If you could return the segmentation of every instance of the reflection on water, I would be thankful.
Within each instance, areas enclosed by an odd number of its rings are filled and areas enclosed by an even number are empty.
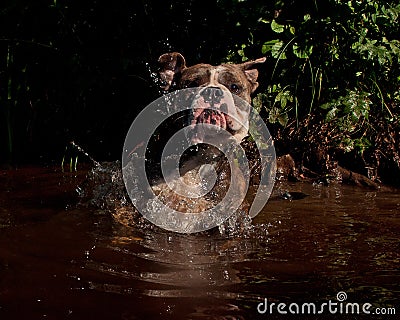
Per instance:
[[[335,297],[338,291],[346,291],[349,302],[369,302],[378,307],[398,306],[400,247],[398,237],[400,222],[400,193],[373,192],[364,189],[334,185],[328,187],[299,184],[276,186],[286,190],[309,194],[304,199],[289,201],[272,198],[263,211],[253,220],[253,228],[244,234],[231,237],[222,236],[217,230],[189,235],[172,233],[153,227],[140,225],[130,228],[114,223],[107,213],[97,210],[74,207],[74,189],[83,180],[84,174],[64,173],[49,169],[28,168],[0,173],[0,319],[147,319],[154,318],[177,319],[244,319],[264,318],[257,314],[257,304],[265,298],[272,302],[324,302]]]

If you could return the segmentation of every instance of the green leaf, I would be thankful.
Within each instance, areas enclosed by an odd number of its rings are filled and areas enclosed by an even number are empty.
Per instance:
[[[376,14],[372,14],[371,17],[374,24],[376,24],[376,17],[377,19]]]
[[[293,53],[299,58],[303,58],[301,59],[308,58],[309,58],[312,53],[313,49],[313,47],[312,46],[306,47],[301,48],[299,45],[295,44],[293,46]]]
[[[336,118],[336,117],[338,110],[336,107],[334,107],[330,110],[329,110],[326,116],[325,120],[328,122],[329,122]]]
[[[280,102],[281,108],[284,109],[285,109],[286,106],[288,101],[291,102],[293,102],[293,97],[290,92],[291,91],[285,90],[284,91],[280,91],[275,98],[275,102]]]
[[[284,44],[283,41],[276,42],[273,46],[271,51],[272,57],[281,59],[285,59],[287,58],[285,52],[282,51],[282,48]]]
[[[246,47],[246,45],[244,44],[242,44],[241,47],[242,48],[237,51],[238,55],[242,58],[242,61],[247,61],[248,59],[245,54],[244,50]]]
[[[275,39],[276,40],[271,40],[266,42],[262,45],[262,49],[261,50],[263,54],[265,54],[270,51],[272,51],[273,46],[277,43],[280,42],[279,40]]]
[[[358,152],[362,155],[364,152],[366,150],[372,146],[372,143],[365,137],[361,137],[363,138],[355,139],[354,141],[354,145]]]
[[[280,100],[282,109],[283,109],[285,108],[287,104],[287,100],[285,96],[283,95]]]
[[[271,24],[271,28],[274,32],[278,33],[282,33],[284,31],[284,27],[286,26],[277,23],[275,19],[273,20],[272,20]]]
[[[345,151],[345,152],[349,152],[353,150],[354,148],[354,141],[347,137],[344,137],[341,142],[339,147]]]

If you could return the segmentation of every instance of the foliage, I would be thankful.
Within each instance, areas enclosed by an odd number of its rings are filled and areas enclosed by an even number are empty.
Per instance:
[[[400,81],[400,29],[399,25],[400,5],[397,1],[369,0],[364,1],[356,0],[332,0],[323,2],[307,1],[301,4],[291,1],[275,1],[274,10],[258,18],[258,32],[252,32],[252,43],[238,44],[242,49],[237,53],[242,60],[247,59],[246,52],[253,55],[255,47],[268,57],[272,68],[268,86],[263,88],[254,101],[258,109],[267,111],[269,123],[280,123],[287,132],[292,132],[291,126],[312,125],[330,129],[319,133],[325,135],[329,134],[330,143],[329,147],[347,152],[356,151],[364,159],[364,152],[368,150],[376,156],[377,150],[388,147],[378,143],[376,124],[383,121],[390,124],[394,130],[400,131],[399,117],[400,105],[399,95]],[[398,148],[394,141],[392,154],[387,155],[400,167],[400,163],[396,159]],[[316,135],[311,141],[318,143],[319,139],[315,130],[309,130]],[[263,7],[262,2],[255,1],[254,5]],[[231,51],[230,58],[235,58]],[[251,47],[253,51],[245,50]]]

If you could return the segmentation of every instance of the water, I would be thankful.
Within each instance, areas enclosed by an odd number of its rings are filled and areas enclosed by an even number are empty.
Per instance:
[[[331,299],[337,302],[336,295],[340,290],[346,292],[348,302],[369,302],[375,307],[399,307],[400,219],[400,194],[395,192],[378,192],[346,186],[332,185],[328,187],[297,183],[278,185],[282,190],[306,193],[306,198],[290,201],[272,197],[266,207],[253,221],[253,228],[243,235],[223,236],[216,230],[190,235],[171,233],[145,223],[127,227],[114,222],[108,213],[101,209],[76,206],[76,188],[84,179],[86,171],[82,169],[76,173],[62,172],[57,168],[29,168],[0,172],[0,319],[284,319],[279,313],[259,315],[256,306],[267,298],[269,302],[281,303],[325,302]],[[332,316],[305,315],[305,319],[357,319],[366,317],[345,314]],[[297,319],[295,314],[286,318]],[[387,315],[384,319],[396,319]]]

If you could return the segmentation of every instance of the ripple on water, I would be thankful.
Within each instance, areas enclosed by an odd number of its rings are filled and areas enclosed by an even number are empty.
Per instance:
[[[256,305],[266,297],[272,302],[325,301],[336,296],[338,291],[346,291],[349,302],[369,302],[382,307],[398,304],[400,278],[398,268],[400,260],[398,234],[400,223],[398,212],[400,197],[395,193],[371,193],[363,189],[341,186],[314,186],[296,183],[285,186],[286,190],[308,194],[306,198],[291,201],[272,198],[262,212],[241,233],[225,234],[216,229],[201,233],[188,235],[169,232],[156,227],[134,215],[130,227],[113,222],[107,207],[97,209],[87,206],[65,209],[65,202],[60,202],[60,196],[54,197],[56,189],[40,188],[25,182],[21,192],[14,185],[33,175],[22,170],[20,178],[15,177],[0,185],[3,191],[11,186],[13,191],[0,193],[1,214],[19,222],[0,229],[0,269],[2,276],[0,283],[0,315],[5,318],[38,318],[45,314],[50,318],[64,318],[70,314],[72,318],[147,318],[157,316],[171,319],[223,317],[257,318]],[[64,175],[46,173],[46,185],[55,186],[64,181]],[[106,203],[108,198],[98,199]],[[24,309],[19,308],[22,300]],[[29,216],[30,208],[34,217]]]

